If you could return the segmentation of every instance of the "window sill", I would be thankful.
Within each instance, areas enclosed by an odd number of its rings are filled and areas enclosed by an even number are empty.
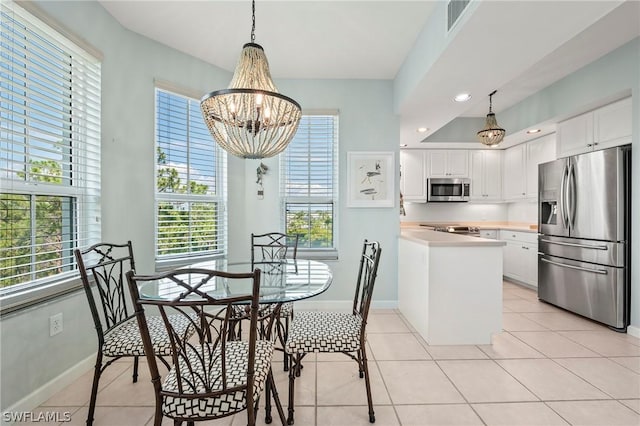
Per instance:
[[[297,252],[297,258],[301,259],[322,260],[338,260],[338,251],[335,249],[301,249],[299,248]]]
[[[221,259],[225,256],[218,254],[214,255],[210,255],[184,258],[156,259],[155,263],[156,271],[161,272],[166,271],[180,267],[187,267],[193,264],[211,260]]]
[[[31,286],[25,285],[15,289],[4,289],[0,296],[0,317],[16,311],[35,305],[39,303],[48,302],[57,297],[64,295],[82,288],[82,283],[78,274],[49,283]]]

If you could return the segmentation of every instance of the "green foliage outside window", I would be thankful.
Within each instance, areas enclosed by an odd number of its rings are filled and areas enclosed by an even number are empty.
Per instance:
[[[72,228],[71,223],[74,219],[73,208],[74,203],[72,197],[1,193],[0,198],[0,287],[6,287],[57,274],[68,268],[70,249],[63,246],[62,241],[69,240],[68,234]],[[53,160],[30,161],[28,173],[18,171],[17,176],[23,180],[53,184],[62,184],[62,171],[59,163]],[[34,257],[36,262],[33,271],[31,265]],[[32,220],[32,213],[35,217],[35,221]]]

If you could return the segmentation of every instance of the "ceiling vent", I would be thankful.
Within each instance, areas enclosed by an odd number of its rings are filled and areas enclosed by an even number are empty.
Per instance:
[[[455,24],[459,19],[465,9],[470,2],[470,0],[449,0],[448,4],[447,17],[447,31],[450,31]]]

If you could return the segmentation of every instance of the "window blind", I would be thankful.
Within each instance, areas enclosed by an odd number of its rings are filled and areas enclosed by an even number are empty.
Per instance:
[[[45,283],[76,271],[73,248],[88,246],[100,240],[100,137],[101,67],[100,62],[13,2],[1,2],[0,7],[0,285],[2,295],[11,286]]]
[[[338,136],[338,114],[309,114],[302,117],[296,134],[283,154],[281,160],[281,195],[283,202],[283,217],[285,232],[299,234],[299,247],[308,249],[335,248],[335,206],[337,206],[337,158]]]
[[[156,259],[165,259],[201,256],[222,255],[226,253],[227,232],[226,207],[226,155],[213,140],[204,122],[198,101],[179,94],[156,88],[156,153],[157,157],[156,180]]]

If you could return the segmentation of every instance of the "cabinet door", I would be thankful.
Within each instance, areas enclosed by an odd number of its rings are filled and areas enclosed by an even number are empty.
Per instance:
[[[526,198],[537,198],[538,192],[538,166],[539,164],[555,160],[556,145],[555,134],[552,134],[527,142],[526,147],[526,165],[527,169],[526,182]]]
[[[522,243],[522,249],[524,252],[522,258],[524,270],[524,277],[523,282],[535,287],[539,286],[538,285],[538,275],[537,264],[538,260],[537,251],[537,244],[527,243]]]
[[[504,151],[504,167],[503,192],[505,200],[516,200],[525,198],[526,193],[525,174],[525,144],[521,144],[513,147],[509,148]]]
[[[594,149],[603,149],[626,144],[631,143],[632,125],[632,111],[631,98],[627,98],[622,100],[598,109],[594,111]]]
[[[557,128],[557,158],[565,157],[582,153],[592,150],[594,137],[593,128],[593,113],[587,113],[562,122],[558,123]]]
[[[497,150],[488,150],[484,152],[484,198],[488,201],[498,201],[502,199],[502,152]]]
[[[452,150],[447,152],[447,172],[449,177],[469,177],[468,160],[468,150]]]
[[[474,150],[470,152],[470,177],[471,181],[470,192],[470,200],[477,200],[481,201],[485,199],[485,151],[479,150]]]
[[[519,242],[511,241],[507,241],[504,247],[503,268],[503,276],[522,281],[523,279],[522,269],[520,265],[522,264],[521,258],[522,256],[521,251],[521,245]]]
[[[426,202],[427,195],[426,188],[425,157],[425,150],[402,150],[400,153],[401,175],[401,190],[405,201],[417,201]]]
[[[427,155],[428,159],[428,177],[448,177],[447,172],[447,150],[429,150]]]

